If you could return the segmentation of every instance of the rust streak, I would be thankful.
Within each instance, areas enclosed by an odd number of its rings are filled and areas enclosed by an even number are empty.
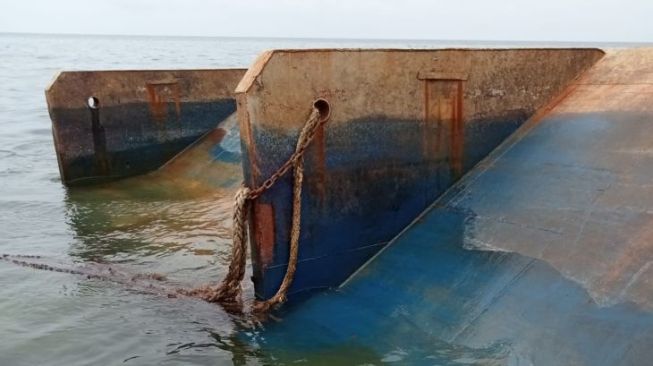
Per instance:
[[[177,117],[178,121],[181,117],[181,109],[180,90],[179,86],[176,82],[173,87],[173,94],[176,112]]]
[[[464,132],[463,128],[462,109],[463,98],[462,87],[462,81],[459,80],[456,84],[457,91],[452,99],[451,124],[451,165],[454,178],[457,179],[462,176],[463,166],[462,167],[463,154]]]
[[[157,85],[147,83],[146,88],[148,93],[150,110],[153,117],[156,121],[160,121],[165,120],[166,114],[166,107],[164,102],[163,102],[161,97],[157,91]]]
[[[272,204],[256,202],[254,205],[254,217],[253,224],[254,240],[256,244],[256,249],[254,255],[263,269],[272,262],[274,250],[275,236],[274,210]]]
[[[435,150],[435,154],[439,159],[442,154],[442,150],[444,143],[444,136],[443,132],[444,128],[444,124],[442,121],[443,114],[442,111],[442,104],[441,95],[438,95],[437,103],[437,107],[436,126],[436,142],[434,150]]]
[[[423,154],[424,158],[429,158],[429,133],[428,129],[430,113],[429,98],[429,92],[428,81],[424,81],[424,114],[423,127],[422,138]]]

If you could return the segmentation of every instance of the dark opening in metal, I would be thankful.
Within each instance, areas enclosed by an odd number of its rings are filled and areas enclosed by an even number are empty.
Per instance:
[[[90,109],[98,109],[99,107],[99,100],[98,98],[94,96],[90,96],[87,100],[87,104]]]
[[[314,100],[314,107],[317,108],[320,114],[320,120],[323,121],[329,119],[330,115],[330,105],[328,101],[322,98],[321,98]]]

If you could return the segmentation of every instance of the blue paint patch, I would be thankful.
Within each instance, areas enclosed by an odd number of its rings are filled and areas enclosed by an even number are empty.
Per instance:
[[[214,102],[181,103],[178,116],[175,103],[166,103],[164,108],[166,112],[163,119],[154,119],[148,103],[131,103],[118,106],[103,107],[99,108],[99,121],[102,127],[106,144],[106,166],[102,167],[95,154],[90,110],[85,108],[75,109],[55,109],[51,112],[56,139],[56,147],[64,182],[69,185],[95,183],[144,173],[158,168],[200,137],[217,126],[220,122],[236,111],[235,99],[226,99]]]
[[[568,362],[591,365],[636,364],[622,361],[644,360],[650,353],[645,345],[653,341],[653,315],[628,303],[607,307],[598,306],[581,286],[567,279],[546,263],[516,254],[464,250],[461,243],[474,214],[436,207],[342,289],[318,295],[300,304],[286,308],[279,315],[284,321],[277,323],[269,323],[265,329],[250,339],[273,357],[289,357],[293,359],[310,359],[316,355],[351,344],[372,351],[379,360],[397,350],[402,350],[400,361],[404,363],[456,365],[463,357],[476,363],[491,360],[507,363],[564,364]]]
[[[234,152],[226,150],[221,145],[216,145],[211,149],[210,153],[214,160],[217,160],[229,163],[233,163],[235,164],[241,162],[241,157],[240,152]]]
[[[323,142],[325,150],[323,163],[317,150],[320,142],[316,140],[306,154],[304,192],[302,196],[302,215],[298,272],[290,291],[290,295],[309,290],[337,286],[405,227],[437,197],[454,183],[458,177],[453,172],[448,151],[426,152],[423,145],[424,126],[418,121],[392,120],[379,116],[371,118],[352,121],[333,127],[327,125]],[[274,210],[275,242],[272,262],[264,268],[256,247],[254,251],[254,280],[256,293],[259,298],[268,298],[275,293],[282,279],[287,263],[291,215],[292,177],[289,173],[259,199],[260,203],[271,204]],[[513,112],[501,118],[466,122],[462,171],[467,171],[527,119],[527,112]],[[244,156],[245,175],[251,185],[258,186],[279,167],[294,149],[297,131],[290,134],[284,131],[263,130],[254,128],[253,132],[261,179],[253,185],[248,156]]]
[[[609,259],[621,258],[619,247],[633,244],[625,240],[651,223],[648,211],[653,203],[643,195],[650,183],[652,157],[627,154],[650,145],[650,114],[602,113],[596,114],[555,116],[510,137],[508,143],[492,154],[487,164],[480,165],[430,208],[387,248],[338,290],[322,293],[303,302],[283,308],[277,315],[283,320],[269,323],[257,333],[244,333],[239,336],[277,361],[317,360],[319,355],[353,345],[367,351],[366,362],[380,362],[390,354],[399,357],[396,361],[404,364],[445,365],[475,364],[598,365],[644,365],[653,357],[653,313],[650,308],[634,303],[622,294],[610,302],[599,301],[577,280],[572,280],[573,270],[564,276],[546,261],[510,252],[465,249],[470,242],[490,243],[498,238],[531,248],[540,248],[557,259],[566,258],[590,276],[612,269],[627,270],[620,265],[606,269],[596,258],[607,253]],[[620,198],[618,202],[596,200],[596,195],[605,193]],[[569,212],[583,214],[586,220],[564,216]],[[636,211],[629,197],[638,197],[637,203],[643,211]],[[489,221],[505,226],[487,227]],[[640,264],[651,259],[641,258]]]

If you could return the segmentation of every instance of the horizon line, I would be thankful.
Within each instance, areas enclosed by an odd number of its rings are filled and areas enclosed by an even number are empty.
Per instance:
[[[463,42],[470,43],[474,42],[483,43],[551,43],[574,44],[653,44],[653,41],[569,41],[547,40],[519,40],[463,39],[397,38],[338,38],[316,37],[297,37],[275,36],[229,36],[207,35],[167,35],[129,34],[111,34],[89,33],[52,33],[30,32],[0,31],[0,35],[52,36],[83,37],[125,37],[148,38],[184,38],[207,39],[246,39],[251,40],[255,39],[262,40],[303,40],[326,41],[344,41],[353,42],[357,41],[398,42],[437,42],[448,43]]]

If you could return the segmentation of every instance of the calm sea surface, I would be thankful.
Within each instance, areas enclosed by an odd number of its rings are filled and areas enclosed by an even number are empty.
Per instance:
[[[421,48],[471,45],[459,43],[397,41],[393,42],[245,39],[49,36],[0,34],[0,253],[45,256],[48,262],[92,268],[98,264],[111,266],[125,273],[157,272],[166,275],[168,285],[192,286],[218,280],[226,268],[229,250],[230,197],[211,196],[171,197],[162,192],[150,192],[137,180],[108,187],[68,191],[60,182],[44,94],[45,88],[59,70],[207,68],[247,67],[259,52],[272,48],[341,47],[382,47]],[[0,261],[0,365],[77,365],[270,364],[304,360],[276,360],[260,350],[240,344],[232,337],[239,321],[224,313],[219,307],[190,299],[168,299],[114,283],[66,274],[28,269]],[[327,364],[335,359],[332,355],[324,355],[323,363]],[[357,363],[356,356],[347,361]]]

